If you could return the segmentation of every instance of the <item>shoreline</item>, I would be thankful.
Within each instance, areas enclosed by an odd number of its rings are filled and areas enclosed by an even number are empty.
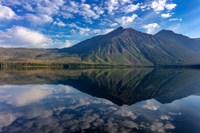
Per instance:
[[[98,64],[80,63],[41,63],[23,62],[13,62],[15,63],[7,62],[0,62],[0,68],[1,70],[6,69],[80,69],[105,68],[152,68],[156,69],[160,68],[169,69],[200,69],[200,64],[176,65],[149,65],[145,66],[139,65],[126,65],[108,64]]]

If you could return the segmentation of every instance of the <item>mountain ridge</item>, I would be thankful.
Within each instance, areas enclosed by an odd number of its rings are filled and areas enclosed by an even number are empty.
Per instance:
[[[126,65],[143,66],[166,65],[183,65],[200,64],[200,41],[197,39],[193,39],[183,35],[167,30],[162,30],[154,35],[152,35],[135,30],[131,28],[126,28],[120,27],[104,35],[99,35],[85,40],[69,48],[57,49],[36,49],[16,48],[12,48],[8,49],[4,48],[0,48],[0,61],[24,61],[24,59],[29,60],[44,60],[42,61],[51,60],[56,62],[60,59],[62,63],[83,63],[118,65]]]
[[[168,30],[163,30],[159,31],[159,32],[155,34],[155,36],[160,37],[162,39],[176,43],[183,46],[184,47],[190,50],[191,51],[196,52],[200,52],[200,40],[196,39],[193,39],[187,36],[180,34],[178,34],[172,31]]]
[[[150,65],[154,64],[161,65],[188,64],[198,62],[199,64],[199,60],[194,58],[198,55],[193,51],[187,51],[187,47],[183,47],[176,42],[167,40],[157,34],[156,35],[152,35],[140,32],[131,28],[126,28],[120,27],[115,30],[107,34],[94,37],[79,43],[71,48],[64,49],[64,52],[71,54],[77,54],[83,58],[83,60],[89,60],[93,62],[101,63],[122,64],[132,64],[142,65],[146,64]],[[171,33],[175,34],[174,32]]]

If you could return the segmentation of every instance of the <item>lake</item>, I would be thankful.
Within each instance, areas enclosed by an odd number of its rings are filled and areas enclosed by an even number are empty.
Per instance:
[[[132,69],[99,69],[77,70],[4,70],[0,71],[0,131],[3,133],[31,133],[54,132],[58,133],[65,132],[89,132],[93,133],[98,132],[120,133],[137,132],[155,132],[166,133],[164,132],[196,133],[200,133],[200,71],[193,69],[165,69],[136,68]]]

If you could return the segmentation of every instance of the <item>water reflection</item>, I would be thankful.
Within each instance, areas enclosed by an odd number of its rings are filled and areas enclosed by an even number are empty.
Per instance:
[[[17,106],[23,106],[28,105],[36,101],[41,100],[48,96],[48,95],[52,94],[52,91],[49,87],[51,86],[42,85],[44,86],[27,85],[29,86],[23,85],[25,86],[14,85],[16,86],[4,85],[6,86],[1,86],[0,93],[0,99],[8,104],[11,104]]]
[[[163,70],[143,69],[135,69],[111,70],[83,70],[75,71],[76,70],[61,71],[0,71],[0,126],[1,132],[30,132],[115,132],[183,132],[198,132],[200,129],[200,125],[198,122],[200,119],[200,105],[198,104],[200,91],[200,72],[196,70],[173,70],[167,69]]]

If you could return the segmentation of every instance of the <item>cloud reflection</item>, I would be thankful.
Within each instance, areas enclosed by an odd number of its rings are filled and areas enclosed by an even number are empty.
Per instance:
[[[0,111],[0,130],[1,132],[1,128],[2,128],[11,124],[16,118],[16,116],[11,113],[1,113]]]
[[[31,86],[33,85],[17,86],[8,85],[6,86],[1,87],[0,92],[0,100],[5,102],[9,104],[11,104],[17,106],[24,106],[40,100],[43,99],[52,93],[52,92],[51,88],[48,88],[48,86]]]
[[[159,111],[158,104],[155,100],[146,101],[139,103],[139,106],[128,106],[126,105],[122,106],[118,106],[109,101],[105,99],[97,98],[87,94],[81,92],[72,87],[68,86],[60,85],[24,85],[22,86],[0,86],[0,105],[2,105],[0,109],[0,127],[3,132],[29,132],[29,133],[37,131],[48,132],[82,132],[93,131],[100,132],[100,131],[113,133],[120,132],[126,132],[126,133],[140,130],[142,131],[163,132],[174,129],[175,127],[171,122],[172,118],[166,114],[156,115],[152,112]],[[148,120],[150,119],[155,119],[158,120],[152,123]],[[5,110],[10,110],[5,116]],[[149,108],[149,107],[153,106],[153,109]],[[154,109],[156,106],[156,110]],[[143,120],[139,119],[143,118]]]

